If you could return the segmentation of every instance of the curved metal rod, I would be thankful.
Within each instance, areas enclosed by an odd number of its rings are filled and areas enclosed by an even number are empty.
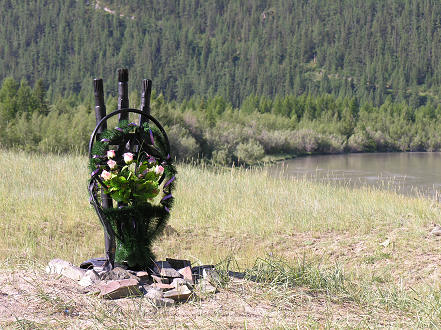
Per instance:
[[[89,160],[92,156],[92,147],[99,129],[103,123],[107,121],[110,118],[118,114],[123,113],[136,113],[141,115],[145,117],[149,120],[153,122],[161,132],[165,138],[166,146],[167,158],[170,154],[170,146],[169,142],[168,137],[164,129],[158,121],[152,116],[140,110],[132,108],[123,108],[125,109],[120,109],[113,112],[107,115],[101,119],[95,128],[91,136],[89,143]]]

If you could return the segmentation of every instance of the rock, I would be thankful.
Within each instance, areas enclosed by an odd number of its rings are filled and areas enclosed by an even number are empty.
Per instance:
[[[185,260],[177,259],[166,258],[166,260],[171,266],[173,268],[177,270],[182,268],[189,267],[191,268],[191,263],[189,260]]]
[[[217,292],[218,292],[217,288],[211,284],[208,280],[204,279],[201,279],[196,287],[199,292],[203,294],[213,294]]]
[[[163,291],[157,288],[149,286],[144,286],[145,291],[146,289],[145,297],[151,299],[162,299],[164,295]]]
[[[189,290],[190,289],[192,288],[191,284],[188,284],[186,280],[182,278],[175,278],[171,284],[174,288],[178,289],[182,286],[186,286]]]
[[[164,293],[164,298],[170,298],[176,301],[186,301],[191,296],[192,292],[192,291],[187,288],[187,286],[183,285],[185,286],[180,286],[179,289],[175,289],[168,291]]]
[[[86,271],[85,276],[92,278],[90,279],[94,281],[99,281],[100,279],[100,277],[97,272],[92,269],[90,269]]]
[[[179,278],[183,276],[177,271],[173,268],[171,266],[167,261],[156,261],[155,264],[153,271],[161,276],[173,278]]]
[[[88,269],[82,279],[79,282],[79,284],[84,287],[86,287],[92,285],[100,280],[100,278],[97,272],[92,269]]]
[[[135,279],[125,279],[123,280],[116,280],[105,283],[101,283],[98,287],[100,290],[100,297],[107,299],[117,299],[122,298],[142,295],[142,293],[138,286],[139,282]]]
[[[159,283],[170,284],[170,278],[157,276],[155,275],[151,275],[152,278],[154,282]]]
[[[147,282],[151,281],[151,278],[149,274],[147,273],[149,272],[143,271],[139,271],[135,273],[135,276],[139,278],[141,282]]]
[[[177,271],[182,275],[185,280],[192,284],[194,284],[194,282],[191,267],[189,266],[182,268]]]
[[[149,298],[152,303],[155,307],[170,307],[174,305],[175,303],[176,302],[172,299],[168,298],[157,298],[151,299]]]
[[[196,280],[197,280],[202,277],[203,277],[203,270],[206,269],[214,269],[214,266],[212,265],[205,265],[201,266],[196,266],[191,268],[192,270],[193,279]]]
[[[208,269],[203,269],[203,278],[209,282],[216,287],[220,286],[221,282],[221,281],[220,277],[216,270],[206,268]]]
[[[170,290],[175,288],[176,287],[171,284],[157,283],[155,283],[151,285],[151,287],[163,290],[163,291]]]
[[[436,224],[435,224],[433,229],[432,229],[430,233],[435,236],[441,236],[441,226]]]
[[[46,268],[46,272],[50,274],[59,274],[69,278],[73,280],[79,281],[82,279],[86,272],[86,270],[72,265],[70,262],[64,260],[58,259],[55,259],[51,260]]]
[[[83,287],[87,287],[93,285],[94,283],[91,279],[90,277],[84,276],[79,282],[78,284]]]
[[[120,267],[115,267],[115,268],[107,272],[100,274],[101,280],[119,280],[130,279],[134,279],[137,281],[141,280],[136,276],[132,274],[128,271]]]
[[[49,274],[61,274],[62,270],[67,267],[68,267],[72,264],[67,261],[66,261],[59,259],[54,259],[49,262],[47,267],[46,268],[46,272]]]

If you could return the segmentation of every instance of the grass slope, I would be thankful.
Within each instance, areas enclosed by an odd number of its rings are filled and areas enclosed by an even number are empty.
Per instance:
[[[441,251],[440,242],[437,237],[429,235],[432,223],[440,221],[441,209],[438,203],[424,199],[411,198],[370,188],[356,189],[269,176],[265,170],[215,169],[202,166],[180,165],[175,205],[170,223],[177,233],[166,236],[155,244],[158,257],[187,258],[195,264],[219,263],[219,267],[246,271],[248,280],[227,282],[219,294],[213,297],[201,297],[175,308],[156,310],[144,299],[126,299],[109,303],[79,294],[74,284],[62,279],[54,279],[43,273],[44,266],[51,258],[62,258],[77,264],[89,258],[103,255],[103,232],[98,220],[89,204],[86,186],[88,175],[86,158],[82,156],[29,155],[21,152],[1,151],[0,164],[0,307],[0,325],[15,327],[163,327],[282,327],[364,327],[368,326],[425,327],[441,326],[441,304],[439,255]]]

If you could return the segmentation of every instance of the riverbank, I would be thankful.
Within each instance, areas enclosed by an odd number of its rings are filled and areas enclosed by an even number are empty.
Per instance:
[[[427,199],[411,198],[373,188],[351,189],[301,180],[271,177],[265,169],[223,169],[178,165],[179,179],[170,224],[176,231],[157,242],[154,248],[159,258],[169,257],[189,259],[195,264],[217,264],[238,271],[248,270],[264,283],[249,281],[227,283],[218,296],[152,312],[147,302],[138,299],[110,302],[56,290],[61,285],[58,279],[48,277],[43,271],[45,265],[51,258],[62,258],[77,264],[91,257],[101,256],[103,248],[102,228],[88,201],[86,186],[88,174],[86,158],[81,156],[30,155],[20,152],[3,151],[0,160],[0,203],[3,216],[0,222],[0,282],[5,295],[5,286],[14,283],[25,287],[22,293],[0,298],[15,301],[24,308],[29,300],[42,308],[31,309],[23,318],[17,309],[16,319],[6,317],[0,309],[0,326],[18,326],[22,323],[46,326],[93,326],[122,327],[124,320],[132,327],[148,324],[165,328],[174,326],[205,327],[274,327],[315,326],[346,327],[362,326],[428,327],[441,325],[441,305],[439,256],[441,252],[440,239],[430,234],[433,224],[441,221],[441,209],[439,204]],[[67,318],[59,308],[64,305],[74,306],[78,313]],[[26,279],[36,285],[25,286],[24,273]]]

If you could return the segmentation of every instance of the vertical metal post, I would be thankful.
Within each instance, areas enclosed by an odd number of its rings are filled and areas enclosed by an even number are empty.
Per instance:
[[[149,79],[144,79],[142,82],[141,104],[140,110],[145,113],[150,115],[150,102],[152,86],[152,81]],[[144,122],[148,121],[147,120],[144,116],[140,115],[139,120],[140,126],[142,126]]]
[[[120,68],[119,70],[118,68],[118,109],[128,108],[129,106],[128,89],[128,69],[124,69]],[[126,120],[128,120],[128,113],[121,113],[119,116],[119,121]]]
[[[104,100],[103,83],[103,79],[94,79],[95,108],[96,123],[98,124],[106,115],[106,109]],[[111,233],[107,233],[106,229],[104,227],[105,251],[107,260],[110,264],[111,270],[114,266],[114,261],[116,248],[115,239]],[[113,206],[112,200],[110,196],[102,192],[101,196],[102,198],[102,208],[112,208]],[[98,131],[97,137],[98,141],[102,132],[107,129],[107,123],[103,123]]]
[[[118,110],[126,108],[129,108],[128,89],[128,69],[124,69],[120,68],[118,71]],[[119,121],[125,120],[129,120],[129,113],[120,113],[119,116]],[[131,146],[129,141],[124,147],[126,149],[123,151],[130,151]],[[123,203],[117,202],[118,207],[125,205]]]

